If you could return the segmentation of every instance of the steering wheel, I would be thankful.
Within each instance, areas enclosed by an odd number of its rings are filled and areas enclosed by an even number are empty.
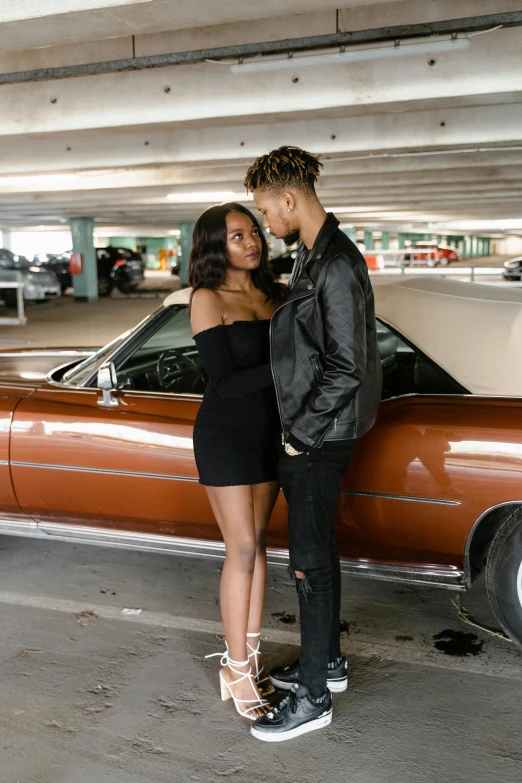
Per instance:
[[[204,388],[206,386],[207,380],[205,373],[187,354],[183,353],[183,349],[171,349],[161,354],[157,362],[156,368],[160,389],[166,392],[171,391],[171,387],[183,377],[188,375],[193,376],[191,386],[195,385],[194,380]],[[188,391],[185,393],[192,393]]]

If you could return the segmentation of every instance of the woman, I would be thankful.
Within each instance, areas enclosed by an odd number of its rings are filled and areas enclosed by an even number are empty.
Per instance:
[[[194,451],[201,482],[205,487],[226,546],[226,557],[220,585],[220,602],[227,646],[220,675],[222,700],[232,698],[238,713],[252,720],[266,712],[269,705],[261,696],[269,690],[261,662],[259,643],[266,575],[266,529],[279,491],[276,444],[279,431],[279,419],[270,365],[269,330],[270,319],[282,300],[282,288],[275,280],[269,267],[266,241],[254,216],[240,204],[230,203],[210,208],[199,217],[194,230],[188,279],[193,289],[190,313],[195,342],[210,380],[194,426]]]

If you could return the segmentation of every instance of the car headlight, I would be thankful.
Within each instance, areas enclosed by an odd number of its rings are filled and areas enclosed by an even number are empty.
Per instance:
[[[520,266],[521,262],[518,260],[512,260],[510,261],[506,261],[503,266],[507,269],[514,269]]]

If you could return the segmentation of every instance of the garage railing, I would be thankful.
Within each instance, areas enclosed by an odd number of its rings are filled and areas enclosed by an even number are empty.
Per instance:
[[[370,275],[375,277],[420,276],[453,277],[468,280],[473,282],[480,278],[502,278],[503,267],[436,267],[432,268],[420,267],[386,267],[382,269],[370,269]],[[513,283],[505,283],[509,286]]]
[[[2,270],[0,281],[0,289],[15,289],[17,300],[17,316],[0,317],[0,325],[25,325],[27,321],[24,309],[23,282],[21,273],[18,271],[10,271]]]

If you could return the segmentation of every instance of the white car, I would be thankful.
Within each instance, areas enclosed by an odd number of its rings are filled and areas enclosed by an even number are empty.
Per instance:
[[[61,296],[61,286],[55,273],[51,270],[34,265],[23,256],[17,255],[6,249],[0,249],[0,298],[4,300],[7,307],[16,307],[17,301],[17,293],[15,288],[2,288],[2,282],[12,282],[18,279],[17,272],[21,273],[23,285],[23,293],[24,301],[44,301]]]

